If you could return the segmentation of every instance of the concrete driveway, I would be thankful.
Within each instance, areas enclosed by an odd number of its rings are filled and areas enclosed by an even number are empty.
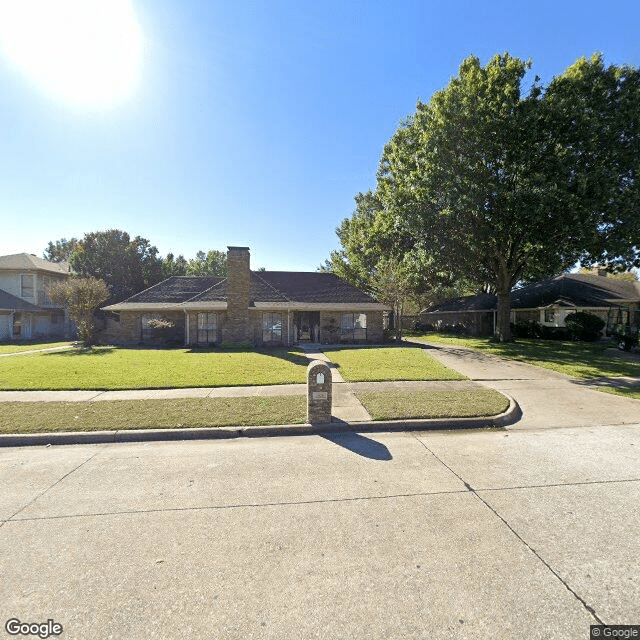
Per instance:
[[[581,380],[547,369],[461,347],[427,343],[424,351],[447,366],[486,386],[509,395],[517,401],[523,412],[522,419],[510,429],[543,429],[572,426],[590,426],[640,423],[640,401],[607,393],[596,389],[607,384],[605,380]]]
[[[53,620],[63,625],[63,639],[219,639],[470,638],[587,639],[591,623],[640,623],[640,424],[544,430],[409,433],[291,437],[196,442],[30,447],[0,450],[0,596],[2,624],[11,617],[26,622]]]

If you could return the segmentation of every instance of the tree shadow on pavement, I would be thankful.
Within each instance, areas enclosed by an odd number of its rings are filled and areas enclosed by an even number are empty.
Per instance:
[[[370,459],[385,461],[389,461],[393,459],[392,455],[386,446],[376,441],[356,433],[341,433],[337,434],[321,434],[321,437],[357,454]]]

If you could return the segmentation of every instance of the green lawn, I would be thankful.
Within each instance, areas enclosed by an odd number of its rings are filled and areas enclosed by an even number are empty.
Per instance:
[[[0,354],[9,353],[16,353],[20,352],[64,346],[70,346],[71,342],[67,341],[61,342],[41,341],[33,342],[25,342],[15,343],[17,342],[0,343]]]
[[[424,418],[480,417],[497,415],[505,411],[509,405],[509,400],[504,396],[496,391],[489,389],[451,391],[431,390],[380,392],[362,392],[355,394],[375,420],[386,420]]]
[[[15,402],[3,403],[0,415],[0,433],[31,433],[162,428],[210,427],[283,424],[297,424],[306,422],[306,396],[276,396],[270,397],[216,398],[161,400],[126,400],[91,402],[28,402]]]
[[[305,383],[308,359],[295,350],[235,351],[175,349],[158,349],[100,347],[90,350],[74,350],[23,355],[15,358],[3,358],[0,368],[0,390],[128,389],[239,386],[297,383]]]
[[[517,360],[554,370],[572,376],[585,379],[601,377],[640,376],[640,361],[629,360],[615,355],[605,353],[605,348],[612,346],[599,343],[525,339],[519,339],[515,342],[502,344],[493,342],[488,338],[456,337],[444,334],[429,333],[406,338],[415,342],[430,342],[455,346],[465,346],[503,357]]]
[[[599,387],[599,390],[614,394],[619,395],[626,397],[640,400],[640,385],[634,387],[627,388],[609,387]]]
[[[441,364],[432,358],[419,347],[393,347],[332,348],[323,350],[329,358],[339,367],[339,371],[345,380],[352,381],[422,380],[457,380],[467,378]]]

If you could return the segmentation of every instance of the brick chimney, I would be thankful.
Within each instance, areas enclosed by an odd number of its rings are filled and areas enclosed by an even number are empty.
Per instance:
[[[250,339],[249,307],[250,291],[250,251],[248,247],[240,247],[228,246],[227,259],[228,274],[227,279],[227,318],[223,335],[223,340],[240,341]]]

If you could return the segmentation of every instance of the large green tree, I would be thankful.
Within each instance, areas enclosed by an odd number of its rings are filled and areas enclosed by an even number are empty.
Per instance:
[[[341,246],[340,250],[332,252],[329,259],[319,268],[324,271],[331,271],[355,285],[381,299],[380,283],[390,280],[390,273],[402,274],[402,289],[404,301],[400,308],[415,313],[433,303],[452,296],[474,293],[474,287],[465,279],[455,279],[450,271],[439,269],[421,241],[410,227],[408,219],[385,207],[377,192],[368,191],[355,196],[356,207],[351,217],[344,219],[336,230]]]
[[[74,237],[70,239],[63,238],[54,242],[50,240],[43,254],[44,259],[49,261],[58,263],[64,261],[69,261],[71,256],[78,246],[78,239]]]
[[[483,67],[474,55],[464,60],[456,77],[427,103],[418,103],[416,113],[403,124],[384,149],[375,197],[390,221],[402,221],[394,226],[411,227],[414,241],[422,247],[437,270],[490,287],[498,296],[497,338],[509,340],[510,292],[518,282],[537,279],[559,273],[579,260],[587,265],[596,261],[624,268],[640,264],[640,205],[638,175],[640,164],[640,78],[637,68],[605,66],[601,55],[579,60],[543,89],[537,78],[525,96],[521,84],[531,64],[505,54],[495,56]]]
[[[139,236],[131,239],[128,233],[117,229],[104,230],[85,234],[70,258],[70,263],[74,271],[80,276],[101,279],[106,283],[111,293],[111,302],[120,301],[162,280],[163,276],[163,263],[156,248],[146,239]]]

